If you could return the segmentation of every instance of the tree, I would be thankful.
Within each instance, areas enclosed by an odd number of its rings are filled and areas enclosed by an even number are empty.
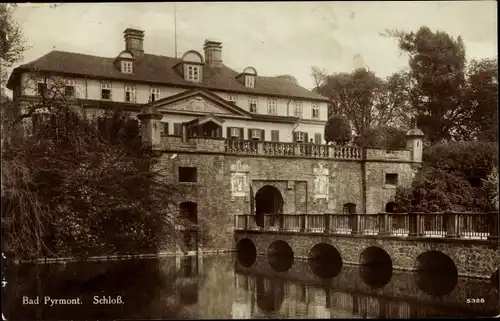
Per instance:
[[[494,210],[495,203],[492,199],[493,189],[492,185],[484,181],[494,181],[493,174],[496,170],[498,161],[498,148],[495,143],[479,142],[448,142],[434,145],[424,150],[422,169],[418,172],[410,188],[401,188],[396,191],[396,209],[403,212],[412,211],[432,212],[441,211],[485,211]]]
[[[324,134],[325,140],[327,144],[332,141],[340,144],[344,144],[350,141],[352,137],[352,130],[349,121],[345,116],[339,115],[335,115],[330,117],[327,122],[325,126]]]
[[[386,126],[379,126],[381,127],[376,127],[365,130],[362,134],[355,138],[355,142],[357,146],[363,147],[367,147],[385,149],[402,149],[406,147],[406,131],[394,127]]]
[[[468,64],[466,86],[463,92],[463,97],[464,111],[469,115],[465,119],[462,127],[460,127],[461,131],[461,138],[466,140],[477,139],[484,141],[498,141],[498,62],[496,58],[492,59],[473,60]]]
[[[412,116],[407,83],[408,77],[406,73],[400,72],[393,75],[385,80],[379,78],[372,72],[363,67],[355,70],[351,73],[337,73],[327,76],[317,68],[312,70],[312,75],[318,85],[315,91],[331,99],[328,110],[328,115],[343,114],[351,121],[355,132],[359,135],[369,128],[384,125],[388,125],[402,127],[408,127],[411,122]]]
[[[396,30],[386,31],[385,36],[393,37],[398,40],[399,48],[409,56],[409,61],[411,81],[411,100],[416,112],[417,126],[422,129],[428,140],[432,143],[455,138],[458,133],[457,127],[462,123],[467,115],[461,100],[461,95],[465,85],[465,47],[460,36],[455,39],[443,31],[432,32],[427,26],[422,26],[416,33]]]
[[[274,77],[277,78],[288,80],[291,83],[297,85],[299,85],[297,80],[294,76],[290,75],[281,75]]]

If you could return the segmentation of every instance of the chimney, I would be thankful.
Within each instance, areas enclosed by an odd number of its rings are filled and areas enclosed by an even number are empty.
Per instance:
[[[204,46],[205,60],[205,61],[209,66],[214,67],[221,67],[222,65],[222,43],[220,42],[213,41],[209,40],[205,40]]]
[[[136,29],[128,28],[124,31],[125,45],[125,50],[131,52],[135,59],[143,56],[144,52],[143,48],[144,36],[144,31]]]

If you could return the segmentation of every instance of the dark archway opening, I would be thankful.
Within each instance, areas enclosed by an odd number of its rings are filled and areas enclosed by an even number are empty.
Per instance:
[[[268,261],[271,267],[278,272],[285,272],[289,270],[292,266],[294,261],[294,254],[292,249],[285,241],[278,240],[271,243],[268,248],[268,256],[267,254]]]
[[[499,269],[498,269],[492,274],[491,278],[491,282],[495,289],[499,290],[500,284],[499,273]]]
[[[392,260],[390,256],[386,251],[379,247],[372,246],[365,249],[360,255],[360,275],[365,284],[375,289],[382,288],[388,284],[392,277]]]
[[[264,227],[265,219],[266,215],[270,217],[269,224],[273,225],[278,218],[274,217],[283,213],[283,209],[284,201],[282,196],[279,190],[273,186],[267,185],[260,188],[257,192],[255,196],[255,206],[256,224],[260,227]]]
[[[356,214],[356,204],[352,203],[347,203],[343,205],[343,214]]]
[[[285,298],[284,281],[277,279],[266,278],[261,276],[257,276],[256,283],[256,301],[257,305],[263,312],[268,313],[276,312],[280,310]]]
[[[314,246],[310,251],[308,257],[309,265],[312,272],[317,276],[324,279],[333,278],[337,276],[340,272],[342,267],[342,259],[340,254],[338,250],[333,246],[329,244],[325,243],[319,243]]]
[[[254,263],[256,260],[257,255],[257,251],[255,246],[251,240],[247,238],[242,238],[237,244],[237,259],[240,264],[245,267],[251,267]]]
[[[438,251],[428,251],[421,254],[417,257],[417,285],[422,291],[435,296],[443,296],[451,292],[456,287],[458,280],[458,271],[456,265],[450,257]]]
[[[388,202],[385,206],[385,212],[388,213],[393,213],[395,212],[395,208],[396,206],[395,202]]]

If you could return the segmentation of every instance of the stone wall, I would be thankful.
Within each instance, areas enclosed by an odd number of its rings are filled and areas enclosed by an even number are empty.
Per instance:
[[[413,270],[417,269],[417,258],[420,254],[430,251],[440,251],[452,259],[457,268],[459,276],[489,278],[500,267],[500,255],[498,251],[498,245],[483,241],[462,240],[432,239],[413,239],[383,238],[375,236],[362,236],[348,235],[326,236],[309,233],[290,233],[282,232],[278,233],[268,232],[245,232],[235,231],[235,242],[248,237],[255,245],[259,254],[266,254],[271,243],[278,240],[286,241],[292,249],[296,259],[307,259],[313,246],[319,243],[325,243],[333,246],[339,251],[343,264],[360,264],[360,257],[362,252],[369,247],[378,247],[386,251],[392,259],[392,265],[394,269]]]
[[[276,187],[280,192],[284,200],[283,211],[288,214],[310,213],[308,214],[342,213],[344,204],[351,203],[355,204],[357,213],[376,213],[384,211],[386,203],[393,200],[395,188],[385,188],[384,183],[384,172],[398,173],[400,186],[411,182],[411,169],[412,163],[386,160],[366,162],[359,160],[323,160],[301,157],[291,157],[241,156],[218,153],[185,152],[180,147],[178,152],[164,152],[160,158],[168,182],[179,187],[181,191],[174,201],[176,207],[183,201],[191,201],[198,204],[198,217],[203,224],[206,231],[210,231],[210,242],[206,242],[201,246],[213,249],[234,249],[233,234],[235,215],[252,213],[252,202],[259,189],[267,184]],[[248,167],[247,177],[249,188],[236,196],[231,191],[231,169],[238,163]],[[178,183],[178,170],[179,166],[197,167],[198,181],[194,183]],[[327,171],[327,194],[322,197],[315,196],[315,183],[317,171]],[[213,140],[220,145],[223,141]]]

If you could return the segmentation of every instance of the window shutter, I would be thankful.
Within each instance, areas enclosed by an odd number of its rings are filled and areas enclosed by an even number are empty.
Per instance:
[[[252,140],[253,139],[252,136],[252,129],[248,129],[248,140]]]
[[[180,123],[174,123],[174,135],[179,136],[183,135],[182,134],[182,124]]]
[[[297,141],[297,132],[293,132],[293,142],[296,143]]]
[[[261,140],[264,141],[265,141],[265,130],[261,130]]]
[[[164,135],[168,135],[169,133],[169,123],[163,123],[163,131]]]
[[[244,138],[244,128],[239,128],[239,133],[240,131],[239,135],[239,139],[243,140]]]
[[[226,138],[229,139],[231,138],[231,127],[230,127],[225,128],[227,129],[227,133]]]
[[[309,142],[308,135],[308,133],[304,132],[304,142]]]
[[[321,134],[320,133],[316,133],[315,136],[315,144],[321,144],[322,140],[321,138]]]
[[[279,130],[274,131],[276,132],[276,141],[279,142],[280,140],[279,134]]]

